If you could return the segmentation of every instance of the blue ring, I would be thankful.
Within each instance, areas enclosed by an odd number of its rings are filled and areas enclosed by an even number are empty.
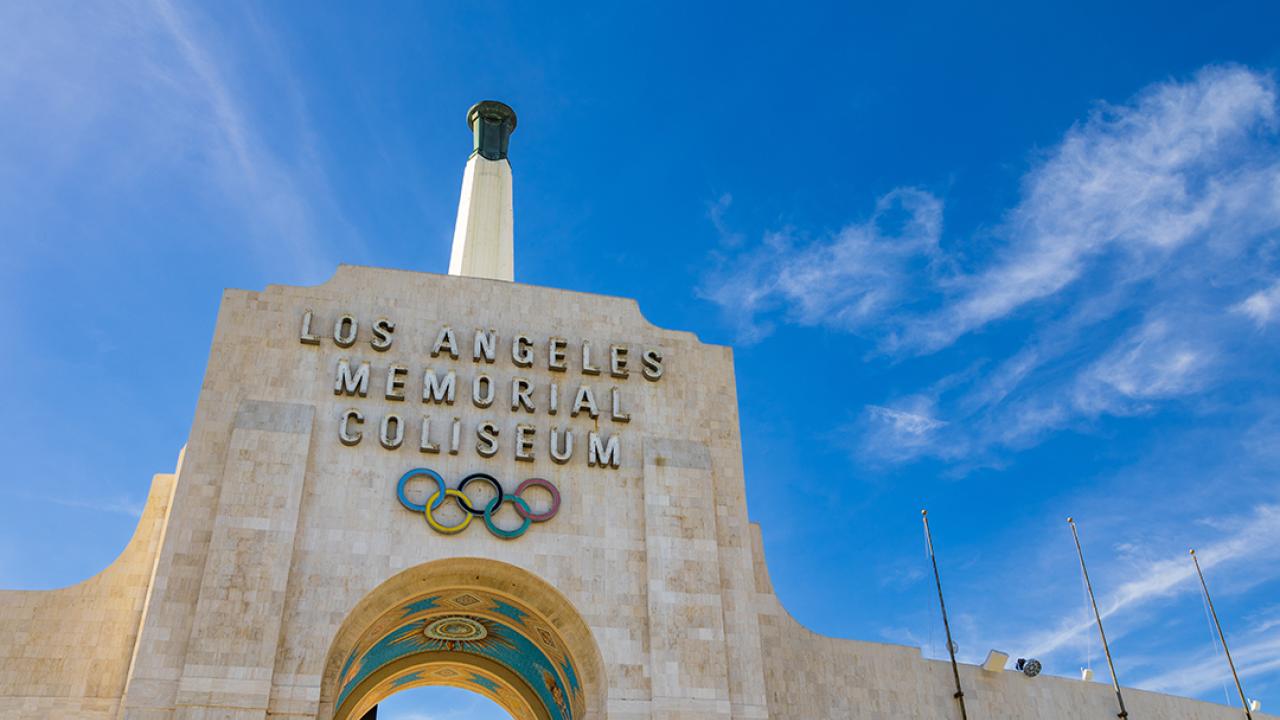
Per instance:
[[[439,488],[438,498],[432,505],[432,510],[437,510],[443,504],[447,490],[445,482],[441,476],[433,470],[426,468],[418,468],[406,472],[399,480],[397,486],[397,495],[401,504],[408,509],[415,512],[426,512],[426,504],[417,504],[410,501],[405,494],[405,488],[408,481],[416,477],[425,475],[435,480]]]

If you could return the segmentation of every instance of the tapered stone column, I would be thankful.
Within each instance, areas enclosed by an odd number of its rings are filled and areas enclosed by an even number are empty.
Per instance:
[[[469,108],[467,121],[474,134],[474,148],[465,169],[448,274],[514,281],[512,175],[507,156],[509,138],[516,126],[516,115],[508,105],[494,101],[483,101]]]

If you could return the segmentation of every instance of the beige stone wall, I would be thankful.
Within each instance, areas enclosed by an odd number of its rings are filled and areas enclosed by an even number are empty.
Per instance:
[[[261,292],[229,291],[224,296],[196,415],[179,475],[159,477],[136,538],[116,565],[82,585],[50,593],[0,593],[0,699],[0,717],[248,718],[329,718],[334,711],[336,666],[367,618],[379,616],[396,600],[429,591],[433,583],[529,593],[527,600],[574,642],[593,719],[953,718],[948,665],[924,661],[915,649],[821,638],[794,624],[773,596],[745,506],[732,351],[649,325],[633,301],[481,279],[343,266],[326,284],[309,288],[272,286]],[[499,540],[476,521],[460,535],[440,535],[396,499],[396,479],[420,465],[434,468],[453,486],[468,472],[488,471],[510,490],[525,477],[545,477],[559,486],[561,513],[515,540]],[[1109,714],[1107,687],[1007,673],[992,677],[965,669],[974,718],[1076,718],[1083,709]],[[571,352],[569,372],[548,370],[544,351],[550,337],[662,350],[666,361],[663,379],[583,377]],[[1228,708],[1134,692],[1134,717],[1225,719]],[[462,418],[464,444],[459,455],[419,453],[416,433],[424,409],[436,420]],[[542,404],[551,381],[562,387],[558,415],[511,410],[508,392],[515,375],[533,380]],[[451,408],[422,405],[421,372],[428,367],[458,371],[457,401]],[[368,397],[334,396],[335,369],[341,358],[372,363]],[[587,467],[585,440],[591,430],[623,437],[620,468]],[[403,448],[386,450],[377,443],[378,421],[389,410],[411,419]],[[574,429],[579,448],[569,464],[551,463],[545,444],[550,426]],[[478,365],[471,360],[472,331],[493,328],[500,338],[497,362]],[[474,453],[474,426],[482,419],[499,424],[500,451],[487,460]],[[498,398],[489,409],[472,406],[469,381],[478,368],[494,376]],[[338,441],[339,418],[351,406],[364,412],[364,440],[353,448]],[[537,426],[535,460],[516,460],[510,437],[520,421]],[[569,416],[572,394],[580,382],[593,385],[602,416]],[[527,333],[539,351],[534,368],[517,368],[508,355],[514,334]],[[395,343],[383,353],[369,347],[369,324],[382,316],[396,322]],[[404,401],[383,398],[383,381],[391,363],[410,367]],[[342,349],[332,339],[333,322],[344,312],[362,321],[356,345]],[[431,358],[431,346],[445,323],[457,330],[461,359]],[[608,418],[608,388],[621,388],[631,420],[620,424]],[[301,318],[310,309],[318,344],[300,343]]]
[[[49,718],[115,718],[128,672],[175,482],[176,474],[156,475],[134,535],[119,557],[98,575],[72,586],[50,591],[0,591],[0,713],[0,717]]]

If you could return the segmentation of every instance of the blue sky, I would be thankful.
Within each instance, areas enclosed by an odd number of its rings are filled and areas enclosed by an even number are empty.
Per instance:
[[[835,636],[918,645],[931,657],[944,654],[917,512],[929,506],[962,660],[979,661],[991,647],[1042,659],[1051,674],[1106,669],[1086,614],[1066,514],[1077,516],[1123,683],[1225,703],[1224,678],[1185,549],[1198,547],[1250,695],[1280,708],[1280,229],[1280,9],[1272,3],[932,3],[537,5],[387,3],[363,9],[297,4],[195,6],[163,0],[133,4],[4,3],[0,17],[0,306],[7,324],[0,373],[8,381],[7,469],[0,478],[0,587],[47,588],[72,583],[107,565],[129,538],[153,473],[170,470],[190,426],[222,288],[322,282],[339,262],[444,272],[468,138],[462,114],[478,98],[504,99],[520,113],[511,153],[516,180],[517,278],[523,282],[634,297],[652,322],[735,347],[750,515],[762,524],[774,582],[786,606],[809,628]],[[389,718],[459,718],[473,699],[452,694],[401,699]]]

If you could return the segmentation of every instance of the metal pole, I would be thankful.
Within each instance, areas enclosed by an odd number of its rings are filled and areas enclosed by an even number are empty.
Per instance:
[[[1124,704],[1113,661],[1103,627],[1100,615],[1085,563],[1076,525],[1072,517],[1068,517],[1067,522],[1071,527],[1083,575],[1085,580],[1097,625],[1108,663],[1112,681],[1119,707],[1118,717],[1122,719],[1128,718],[1128,714]]]
[[[967,713],[955,655],[955,648],[950,631],[942,590],[936,557],[934,553],[932,539],[927,517],[927,510],[922,510],[922,518],[926,535],[927,549],[931,559],[944,627],[949,655],[956,687],[956,691],[953,697],[958,701],[961,713],[962,720],[967,720]]]
[[[1252,720],[1252,715],[1235,666],[1226,643],[1225,636],[1212,602],[1203,573],[1198,561],[1195,550],[1191,548],[1190,552],[1207,602],[1237,688],[1245,715],[1248,720]]]

